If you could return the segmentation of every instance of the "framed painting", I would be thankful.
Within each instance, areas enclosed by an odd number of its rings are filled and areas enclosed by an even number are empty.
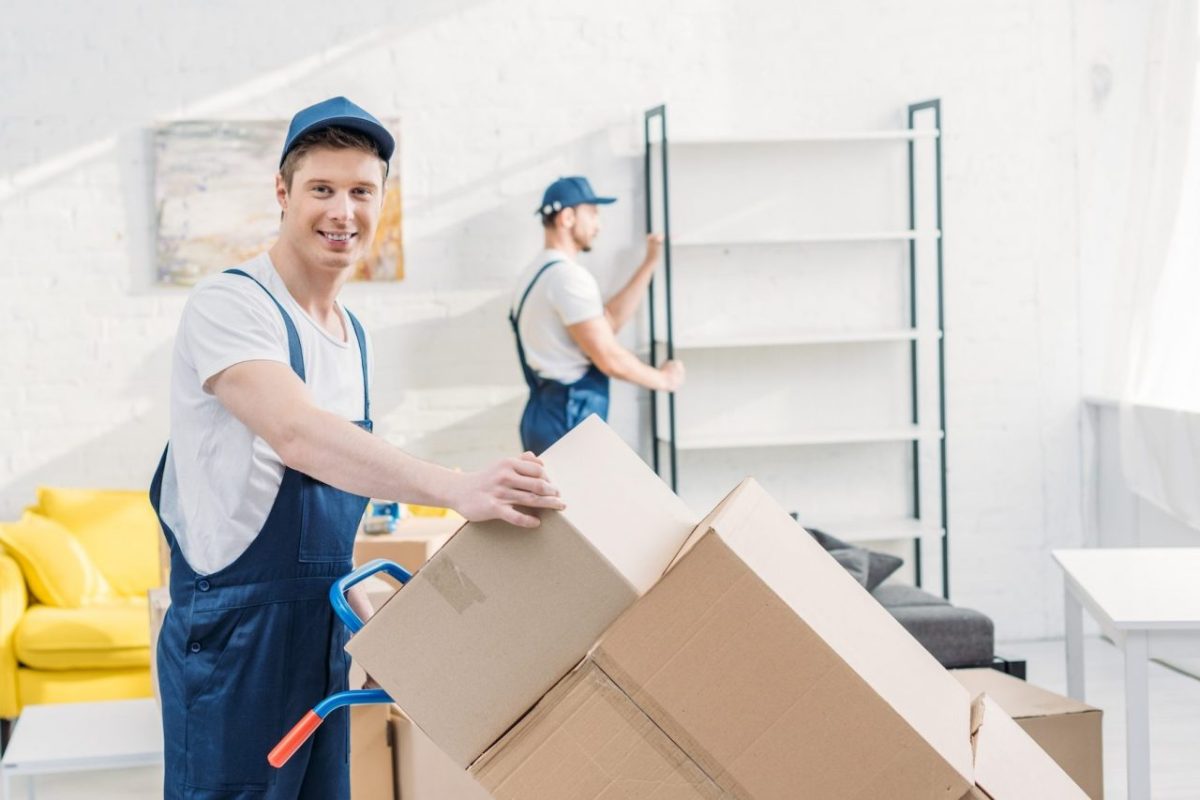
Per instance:
[[[289,123],[285,120],[194,120],[165,123],[154,130],[157,274],[159,284],[189,286],[205,276],[241,263],[268,249],[277,238],[280,212],[274,196],[274,176],[278,171],[278,157]],[[383,212],[369,253],[355,268],[354,280],[375,281],[400,281],[404,276],[401,192],[398,157],[394,155],[391,173],[386,183]],[[395,134],[399,128],[396,119],[381,121]]]

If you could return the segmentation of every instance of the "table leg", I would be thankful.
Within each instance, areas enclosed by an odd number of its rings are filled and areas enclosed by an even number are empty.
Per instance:
[[[1148,691],[1148,644],[1146,631],[1133,631],[1126,634],[1124,646],[1128,793],[1128,800],[1151,800]]]
[[[1068,586],[1065,591],[1064,603],[1065,615],[1067,684],[1067,695],[1082,702],[1085,698],[1082,607]]]

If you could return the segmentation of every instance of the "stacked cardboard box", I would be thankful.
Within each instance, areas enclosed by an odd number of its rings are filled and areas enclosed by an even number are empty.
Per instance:
[[[566,800],[734,798],[991,798],[995,800],[1084,797],[1062,770],[991,700],[972,697],[752,480],[739,485],[699,526],[678,500],[604,424],[593,418],[546,452],[544,459],[569,508],[546,516],[536,532],[499,525],[466,525],[352,640],[348,649],[391,694],[417,726],[498,800]]]
[[[1103,800],[1102,731],[1102,710],[1068,698],[992,669],[977,669],[955,670],[951,674],[975,696],[986,692],[1043,749],[1049,754],[1092,800]]]
[[[394,532],[386,534],[360,534],[355,541],[353,556],[354,565],[358,566],[377,558],[387,559],[400,565],[410,572],[414,572],[423,566],[429,559],[461,526],[461,517],[410,517],[400,520]]]

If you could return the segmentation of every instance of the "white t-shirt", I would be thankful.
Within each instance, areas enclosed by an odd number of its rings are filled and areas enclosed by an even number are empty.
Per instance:
[[[590,366],[590,361],[570,336],[566,327],[603,316],[604,305],[598,283],[592,274],[560,251],[549,249],[542,251],[518,279],[511,303],[514,314],[528,286],[542,267],[552,260],[562,260],[539,278],[529,295],[518,322],[522,343],[529,366],[541,377],[564,383],[572,383],[582,378]]]
[[[229,565],[243,553],[261,530],[281,485],[284,465],[272,448],[238,420],[203,386],[210,378],[234,364],[252,360],[267,360],[290,364],[286,327],[277,307],[258,284],[243,276],[222,273],[206,278],[194,287],[182,315],[174,346],[170,407],[170,444],[164,472],[161,503],[163,519],[176,536],[189,565],[197,574],[211,574]],[[333,337],[300,308],[265,253],[238,267],[261,282],[287,310],[300,338],[308,390],[316,406],[349,420],[362,420],[364,412],[363,381],[359,347],[351,322],[339,302],[345,338]],[[371,352],[369,337],[367,347],[369,365]]]

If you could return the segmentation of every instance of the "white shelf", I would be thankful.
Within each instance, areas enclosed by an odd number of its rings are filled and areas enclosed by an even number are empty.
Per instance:
[[[817,234],[801,235],[752,237],[744,239],[726,239],[684,236],[672,239],[671,246],[683,248],[694,247],[729,246],[771,244],[827,244],[873,242],[904,241],[939,238],[940,234],[939,230],[903,230],[876,232]]]
[[[799,433],[776,435],[744,435],[730,434],[686,435],[677,438],[677,449],[681,451],[823,445],[834,444],[884,443],[912,441],[941,438],[941,431],[936,429],[924,429],[909,425],[890,428]],[[658,441],[669,442],[669,438],[660,436]]]
[[[923,139],[933,139],[939,137],[939,131],[933,128],[911,130],[905,129],[868,131],[821,132],[791,137],[677,137],[668,139],[669,146],[690,147],[754,146],[761,145],[773,146],[786,145],[798,145],[822,143],[885,142],[905,142]],[[652,143],[661,147],[661,142]]]
[[[698,335],[678,339],[673,343],[676,350],[702,350],[740,348],[801,346],[820,345],[901,342],[919,340],[918,331],[913,328],[875,331],[853,331],[798,334],[763,334],[747,336],[732,336]],[[657,343],[664,347],[667,341],[660,339]],[[940,333],[935,332],[935,336],[940,337]]]
[[[943,529],[934,522],[909,518],[844,522],[809,520],[801,520],[801,524],[808,528],[816,528],[848,543],[905,539],[939,540],[943,534]]]

